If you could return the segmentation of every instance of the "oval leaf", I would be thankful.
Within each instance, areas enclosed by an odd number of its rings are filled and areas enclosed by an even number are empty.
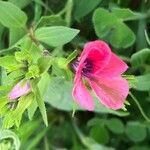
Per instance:
[[[133,54],[131,58],[131,63],[133,67],[138,67],[148,62],[149,61],[150,62],[149,60],[150,56],[150,49],[146,48],[144,49],[143,49]]]
[[[147,136],[147,132],[146,127],[142,125],[138,122],[128,122],[126,129],[126,134],[131,141],[135,142],[139,142],[143,141],[146,137]]]
[[[137,90],[142,91],[149,91],[150,89],[150,74],[146,74],[144,75],[138,76],[136,77],[137,81],[137,83],[135,87]]]
[[[0,1],[0,22],[5,26],[9,28],[14,27],[24,27],[26,23],[27,19],[27,17],[25,13],[23,11],[13,4],[9,2]]]
[[[51,46],[54,46],[55,47],[63,45],[71,41],[79,32],[79,30],[73,29],[67,27],[59,26],[56,26],[52,27],[44,27],[40,28],[35,31],[35,36],[38,40]]]
[[[119,48],[126,48],[132,45],[135,41],[135,36],[132,30],[124,23],[122,19],[118,18],[113,12],[109,12],[108,10],[101,8],[97,8],[99,9],[96,9],[93,16],[93,20],[95,31],[97,35],[100,39],[108,40],[114,47]]]

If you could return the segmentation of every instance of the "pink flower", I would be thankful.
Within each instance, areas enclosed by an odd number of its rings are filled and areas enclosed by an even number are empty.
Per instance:
[[[115,110],[118,109],[122,108],[129,91],[129,87],[128,82],[120,75],[123,73],[127,70],[128,67],[125,62],[124,62],[117,56],[113,53],[107,44],[103,41],[97,40],[98,41],[87,42],[89,43],[85,44],[83,52],[82,52],[80,57],[77,61],[72,64],[73,69],[76,71],[76,75],[75,75],[73,91],[72,93],[75,100],[78,104],[90,111],[94,110],[94,103],[92,97],[90,93],[84,83],[88,83],[92,89],[93,89],[101,103],[107,107]]]
[[[10,100],[13,100],[18,98],[29,93],[30,91],[31,93],[31,87],[30,82],[28,79],[27,81],[21,80],[20,82],[15,85],[11,91],[8,96]]]

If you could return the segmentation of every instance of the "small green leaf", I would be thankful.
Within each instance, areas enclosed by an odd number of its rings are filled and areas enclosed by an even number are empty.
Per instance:
[[[101,8],[97,8],[99,9],[96,9],[93,16],[93,20],[95,31],[97,35],[100,39],[108,40],[114,47],[119,48],[126,48],[132,45],[135,41],[135,36],[131,29],[125,24],[124,24],[122,19],[118,18],[119,16],[118,17],[112,12],[106,11],[108,10]],[[125,18],[125,15],[124,16]]]
[[[10,28],[9,31],[9,47],[13,45],[19,41],[23,36],[24,38],[25,32],[26,34],[25,30],[24,30],[21,28]]]
[[[21,123],[22,116],[24,112],[30,105],[33,99],[33,95],[34,97],[33,93],[31,93],[25,96],[20,97],[19,100],[17,107],[15,110],[9,110],[6,115],[3,122],[3,127],[6,128],[10,128],[15,125],[18,127],[20,126],[20,121]]]
[[[96,142],[94,139],[87,137],[84,135],[82,133],[79,129],[75,124],[73,124],[76,132],[84,146],[89,150],[114,150],[114,148],[104,146]]]
[[[76,19],[78,20],[83,17],[85,16],[93,10],[101,1],[102,0],[88,0],[88,3],[87,0],[80,0],[76,2],[75,14],[74,14]]]
[[[67,59],[62,57],[55,59],[57,62],[58,67],[62,69],[66,69],[67,65]]]
[[[29,141],[27,146],[26,144],[26,149],[29,150],[35,149],[35,148],[39,143],[41,139],[45,136],[49,128],[46,128],[44,129],[36,136],[30,141]]]
[[[107,130],[104,126],[98,124],[94,126],[93,126],[90,131],[90,135],[95,141],[99,143],[104,144],[108,143],[109,139],[109,134]]]
[[[42,51],[36,44],[32,42],[32,43],[29,49],[28,49],[30,53],[30,54],[32,57],[32,61],[33,63],[37,63],[37,61],[42,55]]]
[[[28,108],[27,107],[28,115],[28,116],[31,121],[36,111],[38,106],[35,98],[34,98],[32,102]]]
[[[98,124],[101,125],[105,125],[107,121],[108,120],[97,118],[99,117],[95,117],[91,119],[87,122],[89,123],[86,125],[90,127]]]
[[[0,98],[0,111],[7,103],[8,102],[8,98],[7,97],[2,97]],[[1,85],[0,88],[1,88]],[[1,111],[0,112],[1,112]],[[0,113],[1,114],[1,113]]]
[[[66,23],[60,16],[54,15],[50,15],[52,16],[42,16],[40,20],[37,25],[37,27],[52,26],[65,26],[66,24]]]
[[[30,64],[32,60],[32,58],[30,54],[27,50],[23,50],[15,52],[15,59],[19,62],[25,62],[26,61]]]
[[[114,15],[115,13],[115,17],[116,15],[118,19],[119,18],[123,20],[124,21],[130,20],[134,20],[140,18],[142,18],[144,14],[139,13],[131,11],[130,9],[126,8],[113,8],[112,11]]]
[[[39,108],[44,122],[46,126],[48,126],[48,122],[47,115],[46,111],[45,104],[41,96],[39,88],[33,85],[32,84],[34,95],[35,93],[35,97]]]
[[[18,0],[20,1],[16,0],[10,0],[8,1],[14,4],[20,8],[24,8],[25,7],[33,1],[29,0]]]
[[[26,80],[27,79],[35,78],[40,76],[40,71],[38,66],[36,65],[31,65],[28,69],[28,71],[25,76],[26,76]]]
[[[50,67],[52,63],[52,60],[53,58],[49,56],[42,56],[44,57],[40,57],[38,60],[38,65],[40,73],[41,74],[42,74],[47,71],[48,71],[48,70]]]
[[[18,137],[15,133],[10,130],[1,130],[0,133],[0,140],[7,139],[11,139],[9,138],[13,139],[13,142],[15,146],[15,150],[19,150],[20,148],[20,141]]]
[[[15,27],[18,28],[16,27],[22,28],[20,27],[25,27],[26,21],[27,21],[27,17],[25,13],[23,11],[13,4],[9,2],[1,1],[0,2],[0,22],[5,26],[9,28]]]
[[[136,77],[137,81],[137,84],[135,85],[135,89],[141,91],[150,91],[150,74],[147,74],[139,76]]]
[[[122,121],[116,118],[112,118],[112,119],[107,120],[106,124],[109,130],[110,130],[114,133],[119,134],[123,133],[125,129],[124,124],[121,122]]]
[[[51,46],[54,46],[55,47],[63,45],[71,41],[79,32],[79,30],[61,26],[55,26],[53,27],[46,27],[38,28],[35,32],[35,36],[38,40],[47,44]]]
[[[39,82],[38,81],[38,85],[42,98],[43,96],[45,92],[45,90],[46,92],[51,80],[50,76],[46,71],[44,74],[43,73]]]
[[[136,142],[140,142],[144,140],[146,138],[147,134],[146,127],[142,125],[138,122],[128,122],[126,129],[126,134],[131,141]]]
[[[8,69],[8,71],[13,71],[18,69],[23,65],[19,64],[18,63],[15,59],[15,57],[10,55],[10,57],[8,54],[7,56],[1,57],[0,58],[0,66],[6,68],[4,69]]]
[[[144,49],[143,49],[135,53],[131,56],[131,63],[133,67],[138,67],[144,65],[145,63],[149,63],[150,65],[150,59],[149,61],[150,55],[150,49],[146,48]]]

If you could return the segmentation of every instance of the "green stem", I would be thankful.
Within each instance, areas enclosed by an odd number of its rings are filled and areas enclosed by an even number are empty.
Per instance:
[[[54,13],[45,3],[39,0],[32,0],[34,1],[42,6],[53,15]]]
[[[146,40],[149,46],[150,46],[150,40],[146,30],[145,29],[145,34]]]
[[[71,18],[73,6],[73,0],[68,0],[66,7],[66,14],[65,19],[67,23],[68,28],[69,27],[71,23]]]
[[[143,117],[146,121],[150,123],[150,119],[149,118],[145,113],[139,103],[135,96],[130,92],[129,93],[129,94],[136,104],[140,111]]]
[[[141,14],[140,16],[125,18],[127,19],[123,19],[123,21],[134,21],[139,20],[146,19],[150,17],[150,14],[148,13],[146,14]]]

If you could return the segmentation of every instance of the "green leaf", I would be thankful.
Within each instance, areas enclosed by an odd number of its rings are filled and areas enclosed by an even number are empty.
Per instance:
[[[59,26],[55,26],[53,27],[46,27],[38,28],[35,32],[35,36],[38,40],[47,44],[51,46],[54,46],[55,47],[63,45],[71,41],[79,32],[79,30],[73,29],[67,27]]]
[[[44,56],[38,59],[38,65],[40,72],[40,74],[43,74],[44,72],[48,71],[48,70],[50,67],[52,63],[52,57],[48,56]]]
[[[33,120],[32,119],[36,111],[38,106],[35,98],[34,98],[32,102],[28,108],[27,108],[29,120]]]
[[[20,8],[24,8],[25,7],[33,1],[30,0],[10,0],[8,1],[14,4]]]
[[[0,140],[7,139],[11,139],[9,138],[13,139],[13,142],[15,146],[15,150],[19,150],[20,148],[20,141],[18,137],[15,133],[10,130],[0,130]]]
[[[138,122],[128,122],[126,129],[126,134],[131,141],[136,142],[140,142],[144,140],[146,138],[147,134],[146,127],[142,125]]]
[[[28,142],[28,140],[36,131],[39,127],[41,122],[41,118],[38,118],[38,119],[31,121],[24,122],[19,128],[18,127],[17,134],[18,134],[20,138],[22,143],[20,144],[22,144],[21,147],[23,149],[22,147],[24,146],[24,143]]]
[[[25,34],[26,33],[25,30],[24,30],[21,28],[10,28],[9,31],[9,47],[13,45],[21,39]]]
[[[50,76],[46,71],[41,77],[40,82],[39,80],[38,85],[42,98],[45,92],[45,90],[46,92],[51,80]]]
[[[150,74],[147,74],[139,76],[136,77],[137,81],[137,84],[135,85],[135,89],[141,91],[150,91]]]
[[[80,110],[84,111],[73,101],[72,92],[73,86],[71,82],[67,81],[62,77],[54,77],[56,78],[52,78],[49,80],[49,84],[46,91],[45,92],[43,97],[45,102],[49,103],[49,104],[58,109],[66,111],[71,111],[75,109],[76,110]],[[100,103],[98,99],[94,98],[95,102],[95,107],[94,112],[101,113],[107,113],[114,114],[120,116],[125,116],[129,114],[126,112],[116,111],[109,109],[105,107]]]
[[[79,129],[75,124],[73,124],[76,132],[84,146],[89,150],[114,150],[114,148],[104,146],[98,143],[94,140],[91,138],[87,137],[84,135],[82,133]]]
[[[0,114],[3,114],[3,108],[6,109],[4,108],[8,102],[8,98],[5,96],[6,97],[1,97],[0,100]]]
[[[30,64],[32,60],[32,58],[29,52],[27,51],[29,50],[23,50],[15,52],[15,59],[19,62],[25,62],[26,61]]]
[[[150,49],[146,48],[144,49],[143,49],[135,53],[131,56],[131,63],[133,67],[138,67],[144,65],[145,63],[149,63],[150,65],[150,59],[149,61],[150,55]]]
[[[107,122],[107,120],[98,118],[99,117],[95,117],[91,119],[90,119],[87,124],[87,126],[92,127],[90,126],[94,126],[98,124],[101,125],[105,125]]]
[[[122,121],[116,118],[112,118],[112,119],[107,120],[106,124],[109,130],[110,130],[114,133],[119,134],[123,133],[125,129],[124,124],[121,122]]]
[[[60,16],[56,15],[52,15],[50,16],[42,16],[40,20],[37,25],[37,27],[50,26],[65,26],[66,24],[66,23]]]
[[[95,141],[99,143],[104,144],[108,143],[109,139],[109,134],[107,130],[104,126],[98,124],[94,126],[93,126],[90,131],[90,135]]]
[[[33,85],[32,84],[34,95],[35,93],[35,97],[39,108],[44,122],[47,127],[48,125],[48,121],[47,116],[46,109],[44,101],[41,96],[39,89],[39,88]]]
[[[135,36],[131,29],[126,25],[124,24],[122,19],[119,18],[114,14],[102,8],[97,8],[99,9],[96,9],[93,16],[93,20],[95,31],[97,35],[100,39],[108,39],[108,40],[114,47],[119,48],[126,48],[132,45],[135,41]]]
[[[17,64],[19,63],[15,60],[15,57],[10,55],[11,56],[6,55],[8,56],[0,57],[0,66],[6,68],[4,69],[8,69],[8,71],[13,71],[21,67],[21,64]]]
[[[76,2],[76,6],[74,14],[76,19],[78,20],[83,17],[85,16],[93,10],[101,1],[102,0],[88,0],[88,3],[87,0],[80,0]]]
[[[139,13],[131,11],[130,9],[126,8],[116,8],[118,7],[112,9],[113,14],[124,21],[133,20],[140,18],[142,18],[144,14]]]
[[[0,22],[5,26],[9,28],[16,27],[25,27],[26,21],[27,21],[27,17],[25,13],[18,8],[18,7],[11,3],[10,2],[0,1]]]
[[[47,132],[49,128],[46,128],[44,129],[36,136],[30,141],[29,141],[27,146],[26,147],[27,150],[31,150],[36,148],[35,147],[39,144],[40,140],[44,137]]]
[[[24,112],[30,105],[32,101],[34,96],[33,93],[31,93],[25,96],[20,97],[19,100],[17,107],[15,110],[9,110],[9,111],[6,115],[4,119],[3,124],[4,128],[10,128],[14,125],[16,125],[18,128],[20,125],[20,121],[21,123],[22,116]]]
[[[28,71],[25,76],[27,78],[25,79],[38,78],[40,75],[40,71],[38,66],[36,65],[31,65],[28,69]]]
[[[30,49],[29,47],[28,49],[32,57],[32,61],[33,63],[37,63],[37,61],[42,55],[42,50],[36,45],[34,45],[36,44],[32,42],[31,47],[30,45]]]

